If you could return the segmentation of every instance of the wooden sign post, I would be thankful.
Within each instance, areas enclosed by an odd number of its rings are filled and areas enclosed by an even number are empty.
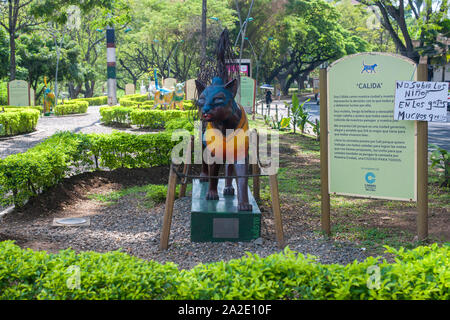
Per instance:
[[[417,121],[417,207],[418,211],[417,220],[417,233],[419,241],[428,238],[428,122],[424,121]],[[418,64],[417,77],[418,81],[427,81],[428,79],[427,64]]]
[[[327,69],[323,67],[320,71],[320,121],[320,125],[322,128],[322,137],[320,140],[320,161],[321,183],[321,227],[323,232],[327,235],[331,235],[330,200],[328,174],[328,115],[327,96],[328,92],[327,85]]]

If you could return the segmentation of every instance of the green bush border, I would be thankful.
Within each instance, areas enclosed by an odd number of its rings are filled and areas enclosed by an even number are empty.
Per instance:
[[[54,108],[54,112],[57,116],[73,114],[82,114],[87,113],[88,108],[89,104],[87,101],[70,101],[63,104],[59,104]]]
[[[108,97],[106,96],[100,96],[102,97],[83,98],[74,99],[70,100],[67,100],[66,103],[84,101],[89,103],[89,106],[98,106],[107,105],[108,103]]]
[[[387,247],[387,251],[397,256],[394,263],[380,262],[378,258],[370,257],[360,263],[356,261],[345,266],[334,264],[329,265],[318,263],[313,256],[306,257],[287,248],[282,252],[262,258],[256,254],[247,253],[247,256],[226,262],[222,261],[206,264],[200,264],[190,270],[179,270],[175,264],[171,263],[162,264],[155,261],[145,261],[118,251],[105,253],[87,252],[76,253],[70,249],[61,251],[57,254],[47,254],[43,251],[24,250],[10,241],[0,242],[0,299],[25,299],[66,300],[84,299],[115,300],[119,299],[136,300],[141,299],[202,300],[266,300],[283,299],[336,300],[398,299],[449,300],[450,294],[449,245],[439,247],[435,244],[406,251],[402,248],[398,250]],[[79,271],[79,281],[77,281],[75,270]]]
[[[166,123],[171,120],[178,119],[188,119],[190,111],[172,110],[156,110],[144,108],[138,108],[118,106],[109,107],[105,106],[100,108],[101,121],[107,125],[113,124],[134,125],[145,128],[160,129],[164,128]]]
[[[21,111],[31,109],[39,111],[41,114],[43,111],[43,106],[0,106],[0,111],[4,108],[6,112]]]
[[[9,108],[4,112],[0,112],[0,122],[2,129],[0,133],[0,136],[11,136],[19,134],[29,133],[34,131],[36,127],[40,115],[39,111],[32,108]]]
[[[29,198],[35,196],[58,183],[73,169],[79,170],[106,168],[111,170],[119,168],[145,168],[170,164],[171,149],[179,142],[172,140],[170,132],[163,132],[156,134],[135,135],[130,133],[116,132],[109,134],[77,134],[69,132],[62,132],[54,135],[43,142],[23,153],[12,155],[0,160],[0,203],[8,205],[13,204],[18,207],[22,206]]]

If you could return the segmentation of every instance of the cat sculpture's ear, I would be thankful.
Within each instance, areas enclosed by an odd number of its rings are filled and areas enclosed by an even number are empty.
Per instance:
[[[198,96],[200,96],[205,89],[207,87],[204,84],[197,80],[195,80],[195,82],[197,90]]]
[[[237,93],[238,85],[237,79],[233,79],[225,85],[225,88],[231,92],[233,96],[234,99]]]

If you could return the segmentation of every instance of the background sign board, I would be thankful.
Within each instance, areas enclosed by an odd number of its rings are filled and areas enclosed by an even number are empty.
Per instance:
[[[413,61],[398,55],[379,53],[363,53],[345,57],[332,64],[328,70],[328,101],[329,193],[384,199],[409,200],[416,200],[417,173],[416,166],[416,123],[411,121],[394,121],[394,101],[396,80],[416,80],[416,66]]]
[[[186,100],[195,100],[195,96],[196,88],[195,79],[190,79],[186,81],[185,88]]]
[[[447,116],[447,105],[449,85],[447,82],[428,82],[406,81],[396,81],[396,87],[394,117],[395,120],[410,120],[434,122],[446,122]]]
[[[174,78],[166,78],[168,79],[164,79],[164,83],[163,87],[167,89],[169,89],[174,88],[177,83],[177,80]]]
[[[29,85],[26,81],[20,80],[14,80],[8,83],[8,105],[15,106],[30,106],[31,104]]]
[[[125,87],[125,95],[134,95],[136,90],[135,91],[135,87],[134,84],[127,84]]]
[[[243,106],[247,113],[251,113],[252,112],[255,101],[256,91],[256,81],[253,79],[248,77],[242,76],[241,77],[240,90],[239,89],[238,92],[238,97],[237,101]],[[239,91],[240,91],[240,95],[239,96]]]

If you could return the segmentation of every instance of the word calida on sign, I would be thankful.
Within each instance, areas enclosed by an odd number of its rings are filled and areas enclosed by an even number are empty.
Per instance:
[[[360,89],[381,89],[382,87],[382,83],[357,83],[356,86]]]

